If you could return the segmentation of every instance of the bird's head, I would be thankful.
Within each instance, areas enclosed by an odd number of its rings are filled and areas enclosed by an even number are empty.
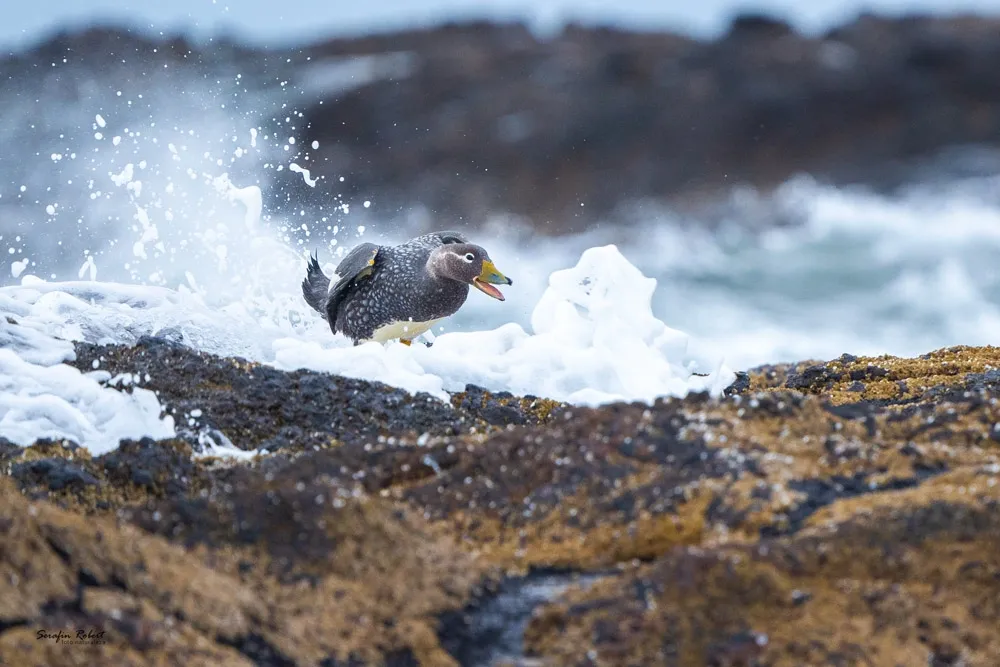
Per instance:
[[[471,285],[493,298],[503,301],[505,296],[493,285],[500,284],[512,285],[512,280],[503,275],[496,267],[485,249],[477,245],[466,243],[448,243],[435,249],[428,260],[428,268],[433,276],[454,280]]]

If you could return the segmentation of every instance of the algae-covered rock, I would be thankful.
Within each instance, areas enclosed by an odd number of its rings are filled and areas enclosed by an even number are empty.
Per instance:
[[[747,544],[679,549],[547,607],[528,627],[527,647],[557,664],[732,665],[993,665],[1000,654],[1000,498],[1000,487],[967,477],[929,484],[927,489],[888,494],[868,502],[853,502],[796,536]]]
[[[474,392],[477,400],[463,400],[460,394],[451,406],[426,394],[413,394],[387,385],[308,371],[285,372],[239,359],[226,359],[195,351],[165,339],[145,337],[134,347],[77,344],[76,367],[88,370],[95,366],[116,376],[127,374],[147,389],[155,391],[167,411],[175,417],[185,434],[223,433],[238,449],[265,449],[271,451],[322,448],[341,443],[364,443],[386,437],[413,443],[421,436],[450,436],[474,431],[487,432],[512,423],[522,424],[543,422],[557,404],[553,401],[498,398],[472,386],[466,393]]]
[[[0,663],[9,664],[479,665],[494,659],[513,664],[578,665],[1000,665],[1000,406],[1000,348],[949,348],[915,359],[843,357],[750,370],[718,400],[703,394],[654,402],[581,408],[469,386],[447,403],[380,385],[317,373],[285,373],[147,338],[135,348],[78,346],[78,365],[140,376],[184,427],[174,439],[129,441],[98,458],[70,442],[41,441],[26,449],[0,442],[0,525],[4,548],[0,576]],[[202,428],[247,449],[267,449],[243,461],[199,455]],[[69,648],[36,634],[104,630],[107,641]]]
[[[382,501],[338,494],[326,485],[268,491],[265,487],[242,487],[229,498],[206,502],[170,500],[130,511],[132,524],[67,512],[45,502],[31,503],[0,479],[0,532],[3,544],[0,583],[0,664],[295,665],[356,658],[375,665],[386,655],[407,656],[426,665],[454,665],[435,640],[436,618],[442,611],[462,604],[479,574],[468,557],[426,533],[419,519]],[[39,638],[39,634],[103,633],[100,640],[74,644]]]

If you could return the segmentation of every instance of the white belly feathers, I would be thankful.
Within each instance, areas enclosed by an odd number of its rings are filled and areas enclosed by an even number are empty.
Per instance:
[[[440,318],[434,320],[423,322],[404,321],[391,323],[383,326],[377,329],[369,340],[383,343],[391,340],[400,339],[411,340],[427,331],[444,318]]]

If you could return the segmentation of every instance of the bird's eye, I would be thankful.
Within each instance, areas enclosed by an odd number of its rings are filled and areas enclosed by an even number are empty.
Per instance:
[[[475,255],[472,253],[468,253],[464,255],[464,260],[467,262],[472,263],[475,259]]]

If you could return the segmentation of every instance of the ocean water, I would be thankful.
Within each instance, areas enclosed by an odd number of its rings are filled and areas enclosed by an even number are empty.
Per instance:
[[[991,344],[1000,339],[1000,177],[987,166],[964,175],[932,175],[891,196],[818,184],[802,175],[768,194],[736,189],[724,206],[725,215],[704,221],[653,206],[634,206],[635,225],[597,224],[585,234],[558,239],[539,237],[500,215],[466,232],[489,250],[499,268],[514,279],[503,304],[474,292],[461,312],[432,332],[433,348],[367,345],[353,348],[304,304],[298,291],[308,253],[317,249],[329,273],[342,253],[360,241],[397,242],[411,235],[406,223],[371,200],[343,201],[338,181],[312,178],[315,146],[298,143],[300,111],[318,77],[352,86],[379,69],[345,62],[288,74],[290,83],[267,87],[224,62],[208,77],[193,79],[168,71],[128,79],[115,75],[59,76],[59,70],[29,80],[11,102],[0,140],[0,161],[0,415],[0,435],[24,444],[37,437],[70,437],[101,452],[123,437],[162,436],[176,428],[138,378],[112,378],[98,368],[82,374],[61,363],[73,354],[66,340],[131,343],[146,333],[171,337],[198,349],[293,368],[310,368],[373,379],[442,397],[468,383],[588,404],[683,394],[693,389],[720,393],[737,370],[765,363],[854,354],[913,355],[954,344]],[[328,202],[320,212],[297,208],[291,194],[279,210],[270,210],[261,189],[291,175]],[[140,388],[126,397],[113,387],[124,381]]]

